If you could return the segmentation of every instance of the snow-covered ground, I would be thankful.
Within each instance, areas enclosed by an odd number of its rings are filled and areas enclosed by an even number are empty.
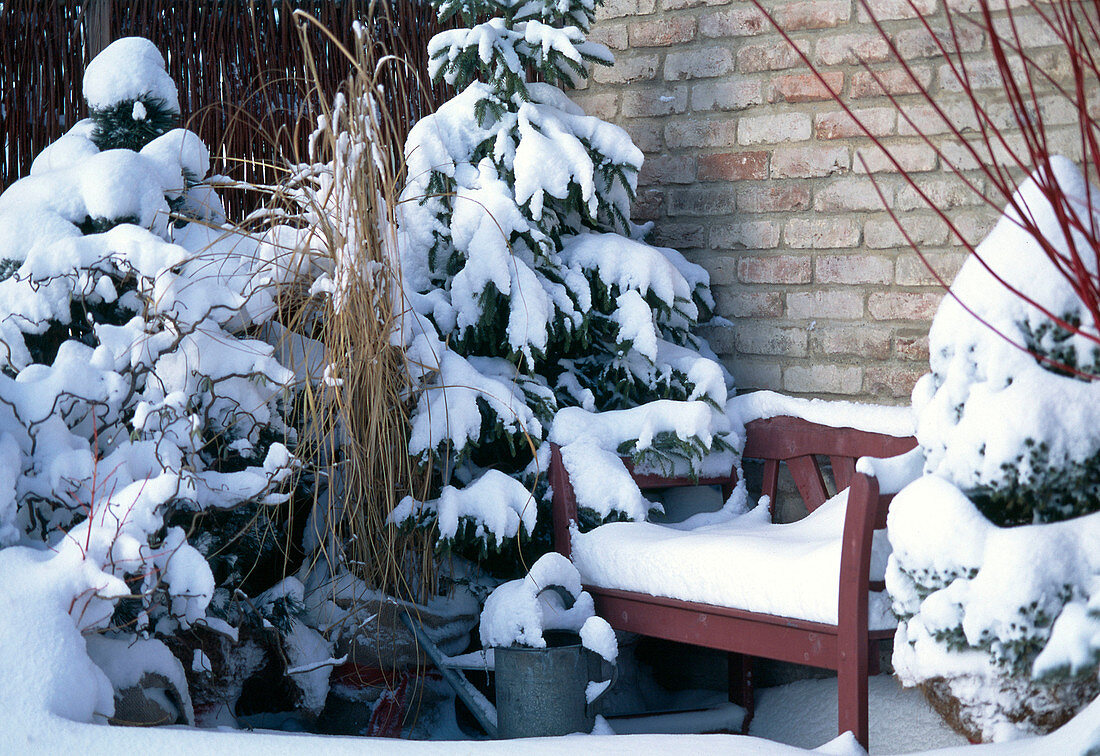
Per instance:
[[[904,754],[951,746],[967,745],[967,740],[950,729],[927,703],[919,690],[903,688],[889,675],[878,675],[869,680],[869,739],[871,754]],[[837,717],[837,693],[836,678],[803,680],[777,687],[757,690],[757,713],[750,727],[750,735],[804,748],[816,748],[835,736]]]
[[[224,733],[157,729],[107,728],[94,725],[73,725],[55,728],[32,741],[12,742],[13,749],[4,753],[58,753],[78,750],[83,754],[115,753],[132,749],[146,749],[160,754],[203,753],[262,754],[266,756],[320,750],[327,754],[457,754],[514,754],[517,748],[515,741],[461,741],[433,742],[312,736],[308,735],[228,732]],[[521,744],[524,754],[575,754],[580,749],[586,754],[650,753],[737,754],[772,756],[807,753],[803,750],[759,739],[726,735],[687,736],[679,735],[634,735],[621,737],[571,736],[527,740]],[[843,738],[821,753],[841,755],[863,753],[849,738]],[[0,735],[0,749],[5,747]]]
[[[54,718],[35,722],[5,723],[0,733],[0,753],[59,753],[77,748],[84,754],[112,753],[148,748],[162,754],[216,752],[272,756],[317,748],[328,754],[358,753],[395,754],[481,754],[512,753],[520,746],[525,754],[572,754],[581,748],[585,754],[620,753],[659,753],[782,755],[812,752],[844,756],[864,753],[850,736],[835,737],[836,679],[815,679],[758,691],[757,712],[748,737],[732,735],[666,735],[572,736],[514,741],[416,741],[338,737],[268,732],[214,731],[180,727],[140,729],[74,723]],[[965,739],[949,730],[915,690],[904,690],[891,677],[882,674],[870,680],[871,754],[935,753],[939,756],[1006,756],[1094,754],[1100,746],[1100,710],[1093,712],[1091,728],[1086,721],[1074,722],[1052,737],[972,747]]]

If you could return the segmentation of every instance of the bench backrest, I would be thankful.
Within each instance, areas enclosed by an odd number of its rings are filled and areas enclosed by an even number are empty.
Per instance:
[[[891,457],[908,451],[917,445],[913,437],[902,438],[848,428],[837,428],[820,425],[796,417],[782,416],[752,421],[746,425],[747,435],[743,458],[764,460],[764,479],[761,493],[769,496],[773,513],[780,463],[787,464],[808,511],[813,511],[829,498],[818,460],[820,456],[829,458],[838,491],[847,488],[854,478],[856,461],[860,456]],[[550,483],[553,490],[554,543],[557,550],[568,557],[571,550],[569,523],[577,518],[576,498],[557,445],[552,445]],[[734,473],[716,478],[665,477],[655,474],[635,472],[630,460],[624,460],[634,479],[642,489],[714,484],[722,486],[724,497],[728,497],[736,479]],[[888,496],[882,496],[868,515],[876,528],[884,527]],[[870,539],[869,532],[860,540]]]
[[[786,463],[807,510],[811,512],[825,502],[829,496],[820,464],[821,458],[828,458],[838,492],[848,487],[855,473],[856,462],[859,457],[891,457],[908,451],[917,445],[913,437],[900,437],[848,428],[837,428],[819,425],[797,417],[782,416],[749,422],[743,458],[763,460],[764,476],[760,494],[767,495],[774,506],[780,463]]]

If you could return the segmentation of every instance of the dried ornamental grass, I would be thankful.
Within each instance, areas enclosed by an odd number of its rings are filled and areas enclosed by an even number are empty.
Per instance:
[[[297,366],[316,380],[303,381],[298,410],[303,432],[299,456],[317,461],[319,484],[313,487],[324,518],[314,517],[310,525],[333,574],[343,565],[374,588],[403,599],[420,600],[434,594],[434,577],[429,535],[421,532],[403,533],[386,518],[406,494],[425,499],[430,473],[408,456],[408,411],[415,398],[400,334],[404,306],[397,254],[396,200],[402,176],[401,144],[410,113],[411,98],[387,98],[383,80],[405,92],[420,85],[408,64],[366,37],[379,20],[354,26],[356,43],[350,51],[312,17],[299,10],[300,38],[308,71],[318,93],[322,91],[315,50],[305,29],[316,25],[348,59],[352,72],[332,104],[323,103],[306,158],[281,193],[310,224],[304,243],[311,264],[323,271],[308,290],[288,290],[283,297],[284,322],[290,333],[307,334],[324,346],[321,360],[308,348],[287,350],[309,364]]]

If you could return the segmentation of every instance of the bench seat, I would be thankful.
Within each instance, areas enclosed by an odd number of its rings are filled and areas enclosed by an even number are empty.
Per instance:
[[[841,547],[848,493],[846,489],[797,522],[773,525],[766,505],[720,523],[686,530],[648,522],[619,522],[606,524],[572,537],[572,558],[585,584],[834,625],[838,623]],[[870,631],[893,629],[896,625],[886,593],[879,591],[869,592],[868,614]],[[882,581],[890,548],[884,531],[877,531],[872,546],[870,582]]]
[[[654,523],[610,523],[579,534],[577,497],[560,448],[552,443],[549,475],[552,492],[555,549],[574,560],[599,614],[618,630],[728,651],[730,698],[746,708],[745,729],[753,714],[752,657],[763,657],[838,671],[838,732],[852,731],[864,748],[868,745],[867,678],[878,665],[877,641],[893,635],[882,577],[885,545],[881,540],[894,485],[881,495],[877,475],[889,465],[870,462],[861,473],[856,460],[865,457],[883,459],[901,455],[917,446],[914,438],[848,427],[824,425],[795,416],[771,415],[747,421],[743,458],[763,461],[762,494],[774,501],[781,464],[787,467],[809,514],[796,524],[771,524],[767,506],[719,523],[686,530]],[[663,489],[693,485],[721,486],[727,498],[734,489],[738,471],[694,480],[640,471],[623,462],[641,489]],[[821,467],[826,458],[839,495],[830,498]]]

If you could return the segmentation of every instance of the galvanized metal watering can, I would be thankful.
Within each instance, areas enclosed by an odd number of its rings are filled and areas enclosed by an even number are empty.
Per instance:
[[[546,648],[505,647],[495,648],[496,700],[498,738],[551,736],[592,731],[595,719],[593,706],[612,687],[617,667],[612,665],[609,683],[590,703],[586,699],[586,689],[605,663],[600,657],[582,646],[580,637],[576,633],[550,630],[544,633]]]
[[[543,636],[547,643],[546,648],[500,647],[493,650],[496,678],[496,706],[489,702],[460,672],[449,665],[448,660],[409,613],[402,613],[399,618],[413,634],[458,696],[466,705],[489,736],[495,738],[550,736],[593,731],[595,716],[593,706],[613,687],[618,668],[612,664],[605,688],[588,703],[585,689],[606,662],[595,653],[583,647],[578,634],[566,631],[545,631]]]

